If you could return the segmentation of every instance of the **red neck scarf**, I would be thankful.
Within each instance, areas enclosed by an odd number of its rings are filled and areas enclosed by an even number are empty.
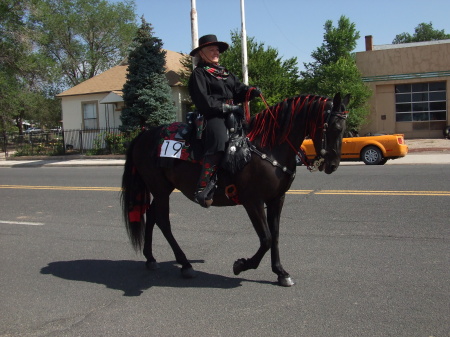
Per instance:
[[[229,75],[229,71],[224,67],[219,65],[218,63],[217,65],[211,64],[203,64],[199,66],[203,67],[210,75],[220,80],[225,80],[227,79]]]

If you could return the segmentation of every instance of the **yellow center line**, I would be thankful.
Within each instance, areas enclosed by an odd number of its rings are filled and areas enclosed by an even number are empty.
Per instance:
[[[380,190],[382,191],[370,190],[299,190],[293,189],[286,192],[288,194],[304,194],[327,195],[370,195],[374,196],[377,195],[408,196],[450,196],[450,191],[397,191],[399,190],[389,191]],[[108,191],[121,192],[121,187],[100,187],[68,186],[46,186],[24,185],[0,185],[0,189],[16,189],[39,190],[56,190],[79,191]],[[180,192],[179,190],[175,189],[174,192]]]
[[[310,194],[314,192],[314,190],[289,190],[285,193],[290,194]]]
[[[450,196],[450,191],[380,191],[348,190],[321,190],[314,193],[319,195],[323,194],[356,195],[389,195],[406,196],[408,195],[433,196],[439,195],[444,196]]]

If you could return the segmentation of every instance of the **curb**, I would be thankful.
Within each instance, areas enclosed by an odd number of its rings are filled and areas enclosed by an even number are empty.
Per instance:
[[[408,153],[426,152],[450,152],[450,148],[447,148],[444,147],[440,148],[421,148],[409,149]]]
[[[41,167],[89,167],[112,166],[123,166],[125,162],[125,155],[110,155],[96,156],[74,155],[69,155],[67,156],[36,156],[18,157],[0,158],[0,168],[4,167],[11,168],[28,168],[32,167],[36,168]],[[449,162],[447,158],[439,158],[440,155],[450,156],[450,148],[444,147],[434,148],[421,148],[409,149],[408,153],[412,155],[411,159],[414,163],[418,163],[420,161],[418,155],[425,155],[427,159],[425,163],[429,162],[430,155],[433,157],[432,162],[438,162],[442,159],[443,163]],[[405,156],[405,161],[400,158],[394,161],[396,163],[409,163],[408,156]],[[345,164],[347,161],[343,161]]]
[[[24,156],[14,157],[0,158],[0,161],[34,161],[38,160],[57,161],[85,160],[96,160],[100,159],[107,160],[116,159],[121,159],[125,160],[125,155],[99,155],[95,156],[77,155],[67,155],[65,156]]]

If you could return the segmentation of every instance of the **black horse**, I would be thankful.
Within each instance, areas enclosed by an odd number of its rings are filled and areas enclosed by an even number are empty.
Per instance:
[[[346,106],[349,100],[349,94],[343,100],[338,92],[332,100],[326,97],[311,95],[303,95],[288,99],[261,112],[249,120],[247,137],[251,142],[250,146],[252,150],[249,162],[238,172],[234,173],[221,169],[217,172],[218,180],[212,206],[233,206],[242,203],[260,240],[260,246],[254,256],[236,260],[233,266],[234,275],[246,270],[257,268],[266,252],[271,248],[271,260],[272,270],[278,277],[279,284],[283,286],[291,286],[295,283],[281,265],[278,246],[280,217],[286,193],[295,177],[297,151],[306,136],[313,140],[317,155],[315,166],[319,170],[331,175],[338,167],[340,162],[342,139],[346,126]],[[128,148],[122,182],[122,202],[124,219],[132,245],[137,250],[143,249],[147,268],[154,269],[159,267],[152,253],[152,237],[155,224],[159,227],[173,250],[176,260],[182,266],[181,270],[183,277],[194,277],[195,273],[191,265],[172,234],[169,216],[169,196],[176,188],[193,201],[201,166],[199,162],[179,159],[173,159],[172,164],[162,168],[160,155],[163,133],[169,129],[177,129],[185,124],[176,123],[170,126],[161,126],[143,132],[134,139]],[[264,209],[266,205],[267,215]]]

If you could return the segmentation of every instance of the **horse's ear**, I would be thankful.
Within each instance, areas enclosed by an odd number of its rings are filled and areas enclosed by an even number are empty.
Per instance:
[[[342,104],[343,102],[343,105],[347,107],[349,103],[351,96],[351,94],[347,94],[344,98]]]
[[[333,99],[333,105],[336,109],[336,107],[340,107],[341,103],[341,95],[338,91],[338,93],[336,93]]]

